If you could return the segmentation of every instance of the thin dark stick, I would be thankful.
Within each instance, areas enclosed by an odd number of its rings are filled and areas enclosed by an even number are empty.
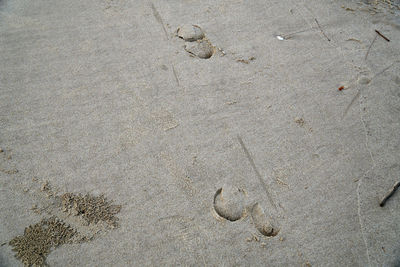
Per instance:
[[[390,40],[377,30],[375,30],[375,32],[388,42],[390,42]]]
[[[328,41],[331,41],[324,32],[321,27],[317,19],[315,17],[315,22],[316,22],[322,34],[326,37]]]
[[[388,192],[380,202],[380,206],[383,207],[388,199],[391,197],[400,186],[400,181],[396,183],[395,183],[391,190]]]
[[[365,57],[365,60],[367,60],[368,55],[373,44],[377,38],[378,35],[375,35],[375,36],[368,49]]]
[[[270,202],[276,210],[277,209],[276,205],[273,200],[268,190],[266,185],[257,169],[253,160],[249,152],[243,142],[240,136],[238,135],[237,137],[239,142],[247,157],[252,167],[256,174],[256,175],[264,189]]]

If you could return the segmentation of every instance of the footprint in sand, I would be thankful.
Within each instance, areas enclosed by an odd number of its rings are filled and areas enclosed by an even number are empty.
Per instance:
[[[255,203],[251,208],[251,216],[256,228],[262,235],[267,236],[275,236],[279,233],[279,229],[276,225],[272,223],[272,219],[267,217],[262,208],[258,203]]]
[[[241,189],[227,185],[217,190],[214,196],[214,208],[217,214],[222,217],[230,221],[236,221],[243,217],[245,209],[244,198],[244,193]]]
[[[211,43],[206,37],[203,31],[199,26],[195,25],[185,25],[178,28],[177,32],[177,36],[185,41],[184,50],[193,56],[204,59],[208,59],[214,54],[215,50],[214,46]]]
[[[245,202],[246,203],[244,190],[229,185],[225,185],[225,186],[217,190],[214,196],[214,209],[217,214],[221,217],[229,221],[233,222],[245,217],[247,209],[250,212],[252,221],[253,221],[255,227],[262,235],[270,237],[276,236],[279,232],[279,228],[272,218],[266,215],[263,209],[259,203],[257,203],[246,206]]]
[[[213,54],[214,52],[214,48],[211,44],[209,40],[205,39],[204,39],[193,42],[186,42],[185,46],[184,47],[185,51],[192,55],[197,57],[199,58],[206,59],[210,58]]]
[[[203,39],[205,36],[205,35],[203,31],[199,26],[195,25],[185,25],[183,26],[178,28],[177,33],[178,37],[188,42],[191,42]]]

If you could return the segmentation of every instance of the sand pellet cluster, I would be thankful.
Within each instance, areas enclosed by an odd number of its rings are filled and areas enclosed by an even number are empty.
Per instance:
[[[69,193],[66,193],[61,196],[62,200],[62,207],[64,212],[69,212],[75,216],[81,216],[89,224],[93,223],[96,224],[100,221],[106,222],[110,227],[116,227],[118,219],[115,215],[121,210],[121,205],[114,205],[104,197],[104,195],[97,196],[93,196],[88,194],[85,195]]]
[[[76,235],[76,231],[62,221],[54,217],[44,219],[38,223],[25,228],[24,235],[13,238],[9,243],[13,248],[16,253],[16,257],[22,261],[27,266],[44,266],[46,263],[46,258],[52,248],[55,248],[63,244],[71,242],[73,237]]]

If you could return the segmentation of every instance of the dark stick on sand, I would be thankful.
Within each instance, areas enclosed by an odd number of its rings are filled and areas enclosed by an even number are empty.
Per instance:
[[[391,197],[400,186],[400,181],[398,182],[396,182],[392,188],[384,197],[380,202],[380,206],[383,207],[388,199]]]
[[[322,34],[326,37],[328,41],[331,41],[330,38],[327,37],[327,36],[322,29],[317,19],[315,17],[315,22],[316,22]]]
[[[376,33],[388,42],[390,42],[390,40],[377,30],[375,30]]]

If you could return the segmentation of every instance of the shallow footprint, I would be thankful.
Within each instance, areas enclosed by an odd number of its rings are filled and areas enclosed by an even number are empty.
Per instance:
[[[214,196],[214,208],[217,214],[222,217],[230,221],[234,221],[238,220],[243,217],[245,208],[244,201],[244,194],[243,190],[230,186],[225,186],[217,190]]]
[[[183,25],[182,27],[178,28],[177,33],[178,37],[185,40],[186,41],[191,42],[203,39],[205,36],[203,31],[199,26],[195,25]]]
[[[251,215],[254,223],[258,231],[265,236],[275,236],[279,233],[279,229],[275,226],[272,224],[271,220],[268,219],[260,205],[256,202],[251,209]]]

